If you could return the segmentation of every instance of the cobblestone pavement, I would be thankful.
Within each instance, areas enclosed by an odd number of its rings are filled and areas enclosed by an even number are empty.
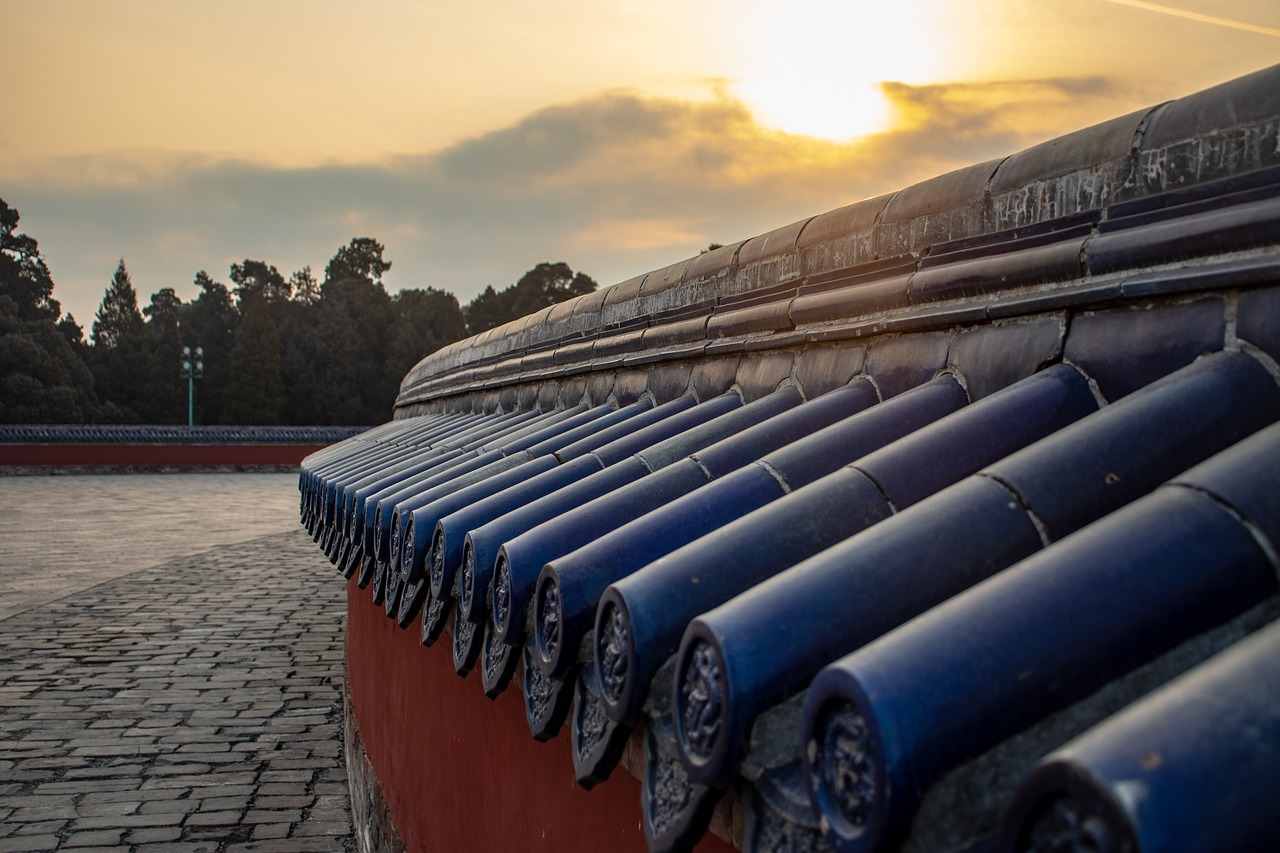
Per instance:
[[[297,527],[297,478],[295,474],[213,473],[197,474],[66,475],[0,477],[0,611],[0,619],[105,580],[180,556]]]
[[[289,494],[288,530],[176,557],[122,574],[118,563],[111,566],[112,579],[0,619],[0,852],[60,850],[205,851],[339,851],[353,849],[341,736],[343,586],[296,521],[296,491]],[[12,575],[14,567],[7,550],[0,550],[1,573]],[[133,564],[146,564],[149,554],[143,542]],[[100,536],[129,538],[125,530],[99,531]],[[40,572],[40,566],[26,561],[22,572]],[[231,489],[254,493],[248,480]],[[0,482],[1,493],[14,481]]]

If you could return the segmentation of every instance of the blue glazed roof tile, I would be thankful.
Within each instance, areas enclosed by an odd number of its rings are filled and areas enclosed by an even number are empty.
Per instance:
[[[489,696],[520,689],[533,738],[570,737],[573,775],[585,788],[603,783],[633,749],[644,753],[639,817],[651,850],[685,850],[706,832],[719,799],[735,798],[743,816],[730,840],[752,850],[782,836],[810,850],[1042,850],[1084,825],[1144,845],[1195,837],[1194,850],[1265,849],[1280,832],[1274,810],[1239,807],[1275,777],[1275,621],[1280,615],[1280,383],[1280,171],[1264,145],[1280,129],[1280,67],[808,221],[628,281],[590,299],[605,329],[578,322],[586,300],[428,356],[405,378],[395,420],[308,458],[301,476],[303,521],[342,570],[358,574],[388,615],[445,654]],[[1193,694],[1206,684],[1232,698],[1230,724],[1208,724]],[[1138,809],[1124,785],[1143,777],[1152,806]],[[363,500],[365,514],[345,529],[343,508]],[[1191,819],[1231,828],[1187,836]],[[1182,759],[1213,791],[1180,777]],[[480,391],[470,371],[494,364]],[[1248,728],[1248,750],[1223,733]]]

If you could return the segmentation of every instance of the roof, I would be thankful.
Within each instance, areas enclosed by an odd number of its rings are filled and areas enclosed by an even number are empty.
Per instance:
[[[303,519],[331,558],[405,629],[417,625],[424,645],[450,645],[455,668],[491,696],[519,685],[533,738],[556,738],[568,722],[577,780],[590,788],[623,763],[642,776],[644,830],[653,850],[687,849],[706,831],[726,790],[746,819],[727,831],[742,847],[865,850],[1041,849],[1085,831],[1148,843],[1198,815],[1271,839],[1278,828],[1266,811],[1236,815],[1233,790],[1279,770],[1272,683],[1253,679],[1235,646],[1280,614],[1280,384],[1280,67],[682,262],[444,349],[418,364],[403,382],[395,421],[307,458],[301,476]],[[1196,679],[1233,684],[1243,716],[1234,725],[1261,732],[1255,767],[1217,789],[1190,796],[1156,736],[1176,739]],[[1140,754],[1124,732],[1137,708],[1153,738]],[[1134,761],[1153,800],[1133,797]]]

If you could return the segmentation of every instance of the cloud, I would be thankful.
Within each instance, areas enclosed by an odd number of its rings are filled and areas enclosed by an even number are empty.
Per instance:
[[[600,248],[625,252],[688,244],[701,240],[702,234],[693,221],[686,217],[672,218],[658,218],[611,220],[590,223],[571,236],[572,244],[583,250]]]
[[[206,155],[130,151],[54,161],[1,175],[4,198],[23,214],[22,229],[39,240],[57,281],[55,296],[87,325],[119,257],[125,256],[142,299],[161,287],[175,287],[185,300],[195,294],[190,282],[199,268],[225,279],[229,264],[247,257],[266,260],[287,272],[308,265],[317,270],[354,235],[382,240],[394,265],[386,280],[390,288],[432,286],[451,290],[466,302],[486,285],[505,286],[541,260],[564,260],[606,285],[692,255],[711,242],[727,243],[1022,147],[1123,111],[1125,93],[1108,79],[1088,78],[926,86],[886,83],[882,89],[901,119],[896,129],[844,144],[769,130],[758,123],[744,104],[719,90],[707,100],[691,101],[616,91],[538,111],[512,126],[467,140],[441,151],[369,164],[329,164],[290,169]]]

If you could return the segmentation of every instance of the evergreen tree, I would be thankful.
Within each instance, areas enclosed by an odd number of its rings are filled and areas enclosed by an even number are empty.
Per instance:
[[[383,274],[391,268],[391,262],[383,259],[385,247],[373,238],[354,238],[345,246],[340,248],[326,266],[325,275],[326,282],[354,279],[363,279],[381,287]]]
[[[243,308],[243,317],[230,358],[230,378],[222,421],[229,424],[257,424],[276,425],[285,423],[285,396],[278,333],[265,296],[249,297]]]
[[[20,217],[18,211],[0,199],[0,295],[11,298],[18,319],[25,321],[38,320],[58,321],[61,306],[52,296],[54,284],[50,273],[39,251],[37,241],[27,235],[15,233]]]
[[[384,373],[401,379],[419,360],[440,348],[466,336],[466,324],[456,296],[434,288],[402,290],[391,298],[396,317],[393,326]]]
[[[13,300],[6,295],[0,295],[0,421],[8,423],[82,423],[97,419],[98,407],[92,374],[59,327],[47,319],[22,320]]]
[[[198,383],[196,403],[197,415],[200,423],[221,423],[224,399],[229,380],[230,358],[240,320],[230,292],[226,285],[216,281],[206,272],[202,270],[195,275],[195,283],[202,292],[193,300],[179,308],[179,320],[183,344],[194,348],[198,346],[204,349],[204,376]]]
[[[144,382],[144,392],[139,403],[140,415],[147,423],[185,423],[187,411],[187,384],[180,376],[180,367],[182,342],[179,330],[179,320],[182,304],[173,288],[163,288],[151,296],[150,304],[142,310],[147,319],[146,328],[147,376]]]
[[[305,305],[312,305],[320,298],[319,284],[313,275],[309,265],[293,273],[288,282],[294,301]]]
[[[329,360],[328,348],[318,332],[319,311],[318,303],[300,301],[296,299],[282,307],[278,330],[280,339],[282,372],[287,379],[285,387],[286,409],[290,423],[301,425],[331,423],[329,401],[333,392],[332,380],[323,367]]]
[[[139,309],[136,291],[133,286],[123,258],[121,258],[111,282],[105,292],[93,325],[92,338],[94,346],[109,350],[117,348],[128,339],[138,334],[143,326],[143,317]]]
[[[141,422],[145,398],[145,387],[151,373],[150,355],[147,350],[146,331],[142,314],[138,307],[137,295],[122,258],[105,292],[94,322],[92,336],[93,345],[89,360],[97,391],[105,406],[100,417],[109,422]]]
[[[83,359],[83,332],[70,315],[59,320],[60,305],[52,296],[54,282],[33,238],[16,232],[19,212],[0,199],[0,420],[9,423],[81,423],[96,418],[98,407],[92,375]]]
[[[511,305],[513,292],[513,288],[508,288],[500,293],[494,289],[492,285],[489,285],[463,309],[468,333],[473,335],[499,326],[515,318]]]
[[[290,299],[292,286],[290,282],[285,280],[276,267],[259,260],[246,259],[240,264],[231,264],[230,278],[235,285],[234,290],[238,308],[243,315],[246,309],[246,304],[252,296],[261,296],[272,305]]]
[[[514,298],[511,305],[514,316],[510,319],[516,319],[576,296],[592,292],[597,288],[596,281],[582,273],[575,274],[565,262],[548,263],[543,261],[523,275],[514,287]]]
[[[582,273],[576,273],[564,262],[542,262],[524,274],[516,284],[497,292],[489,285],[463,309],[468,332],[474,334],[499,326],[575,296],[592,292],[597,289],[597,284],[592,278]]]
[[[395,314],[380,277],[392,266],[382,255],[383,245],[369,238],[355,238],[337,252],[327,265],[316,309],[316,326],[321,354],[317,368],[326,388],[324,402],[328,424],[368,424],[381,422],[389,416],[401,376],[389,376],[385,367],[390,336]]]

